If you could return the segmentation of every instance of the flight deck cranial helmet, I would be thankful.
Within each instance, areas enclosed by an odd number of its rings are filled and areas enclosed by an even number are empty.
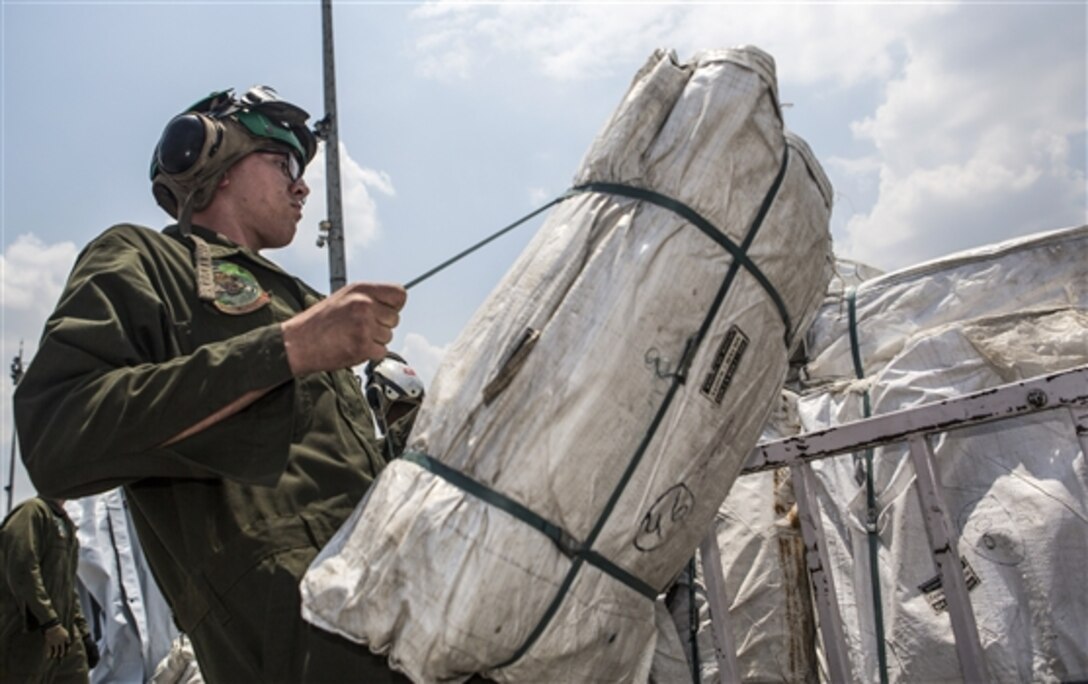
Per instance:
[[[212,93],[169,121],[154,151],[150,172],[154,197],[160,206],[177,219],[182,232],[188,233],[191,214],[204,209],[210,204],[223,174],[246,155],[259,151],[287,153],[293,178],[297,179],[316,153],[316,138],[306,124],[308,113],[299,107],[279,99],[274,89],[267,86],[254,86],[239,99],[235,97],[233,89]]]

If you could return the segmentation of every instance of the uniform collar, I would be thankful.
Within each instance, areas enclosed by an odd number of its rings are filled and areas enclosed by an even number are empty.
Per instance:
[[[213,259],[224,259],[230,257],[240,256],[265,268],[285,275],[289,275],[277,264],[247,247],[237,244],[227,237],[217,232],[197,224],[193,224],[190,229],[193,234],[203,239],[208,245]],[[184,243],[191,243],[182,234],[177,224],[171,224],[164,229],[163,233]]]
[[[190,232],[202,238],[209,246],[216,250],[217,256],[221,254],[232,254],[242,252],[254,254],[251,250],[235,243],[225,236],[217,232],[194,223],[190,228]],[[171,224],[162,231],[171,237],[185,241],[178,224]]]

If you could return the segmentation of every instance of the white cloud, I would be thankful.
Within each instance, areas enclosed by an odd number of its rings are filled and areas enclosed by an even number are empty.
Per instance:
[[[879,178],[879,196],[869,212],[854,214],[847,222],[843,254],[885,268],[897,268],[955,251],[1029,233],[1088,221],[1083,152],[1073,153],[1073,141],[1085,133],[1085,59],[1076,49],[1055,55],[1052,41],[1063,42],[1061,18],[1054,15],[1048,35],[1027,32],[1015,21],[976,24],[972,40],[956,42],[953,27],[936,24],[912,37],[908,44],[908,62],[900,75],[887,84],[885,100],[872,115],[854,124],[854,135],[876,146],[879,169],[859,167],[853,171]],[[957,22],[986,19],[988,15],[960,13]]]
[[[78,253],[76,245],[70,241],[48,245],[32,234],[18,235],[0,256],[0,316],[2,320],[2,336],[0,340],[0,360],[4,372],[0,380],[0,445],[4,450],[4,468],[2,479],[7,486],[7,470],[13,427],[11,405],[13,386],[9,371],[12,362],[22,349],[24,366],[31,360],[46,319],[54,308]],[[22,466],[18,464],[15,483],[14,502],[34,494]]]
[[[529,189],[529,202],[531,206],[536,207],[541,205],[555,195],[544,187],[533,187]]]
[[[3,323],[2,344],[3,361],[5,369],[21,348],[25,350],[25,359],[29,361],[35,350],[46,319],[55,306],[78,253],[76,245],[69,241],[48,245],[34,235],[22,234],[6,247],[0,258],[0,308]],[[10,394],[10,382],[5,374],[3,387],[0,391],[6,402]],[[4,420],[8,421],[8,412],[4,411]]]
[[[476,8],[462,3],[441,0],[434,2],[427,2],[414,9],[410,16],[432,28],[417,39],[416,52],[418,58],[415,69],[417,73],[425,78],[448,82],[467,79],[475,68],[481,53],[471,47],[470,42],[474,35],[473,27]]]
[[[5,311],[18,310],[50,310],[57,300],[77,255],[78,250],[74,243],[67,241],[48,246],[31,233],[18,236],[5,250],[4,254],[0,256],[0,270],[3,286],[3,306]]]
[[[496,60],[526,59],[532,71],[558,81],[610,76],[647,56],[654,47],[675,49],[682,60],[698,51],[752,43],[774,54],[780,63],[789,65],[782,77],[803,83],[828,82],[847,87],[868,79],[887,77],[894,72],[896,48],[917,21],[949,10],[944,6],[737,4],[618,4],[608,3],[562,4],[502,2],[477,5],[437,2],[418,7],[413,15],[422,30],[415,47],[421,75],[447,80],[464,79]]]
[[[1085,7],[1081,5],[997,5],[976,3],[862,4],[747,4],[489,3],[485,5],[440,2],[423,5],[413,14],[420,34],[415,51],[421,63],[447,64],[447,72],[464,80],[504,64],[524,72],[527,85],[537,76],[556,81],[625,77],[655,47],[672,48],[684,60],[699,50],[753,44],[775,56],[784,99],[799,101],[790,118],[815,117],[821,127],[808,131],[809,142],[823,154],[837,192],[833,226],[841,255],[892,269],[961,249],[1036,231],[1088,221],[1084,144],[1086,112]],[[848,127],[855,134],[852,146],[841,139]]]
[[[514,58],[529,59],[533,70],[556,80],[578,79],[609,74],[616,60],[628,61],[643,50],[640,46],[660,33],[671,11],[660,6],[640,5],[626,6],[619,10],[614,6],[597,4],[550,6],[546,4],[501,3],[485,5],[461,5],[444,2],[425,3],[413,13],[422,31],[416,42],[417,71],[423,76],[446,81],[469,78],[479,69]],[[636,41],[634,33],[644,38]]]
[[[734,5],[729,4],[688,8],[673,37],[677,45],[693,50],[747,44],[755,45],[775,55],[781,81],[802,84],[824,83],[837,88],[853,87],[867,81],[886,78],[894,72],[901,43],[919,22],[948,10],[941,5],[908,5],[892,6],[874,3],[831,5],[776,4],[764,6]]]
[[[424,381],[425,385],[429,386],[449,346],[438,346],[431,343],[422,335],[410,332],[405,335],[403,345],[398,352]]]
[[[386,172],[364,167],[351,157],[344,144],[340,143],[340,166],[342,207],[346,258],[349,262],[380,235],[381,225],[373,193],[393,197],[396,193],[392,180]],[[307,167],[304,178],[311,190],[295,241],[276,255],[277,260],[304,270],[304,265],[312,266],[317,263],[325,263],[328,258],[324,250],[316,248],[316,239],[319,233],[319,225],[327,216],[325,143],[321,143],[313,160]]]
[[[449,30],[432,33],[421,38],[417,48],[420,57],[416,67],[417,73],[424,77],[446,82],[467,79],[472,71],[475,59],[474,53],[467,43],[463,33]]]
[[[879,173],[881,166],[881,161],[874,156],[851,158],[833,156],[823,160],[823,165],[827,168],[846,174],[855,175],[867,175]]]

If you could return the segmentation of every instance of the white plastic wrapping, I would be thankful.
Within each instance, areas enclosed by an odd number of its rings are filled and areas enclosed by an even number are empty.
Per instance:
[[[805,433],[863,417],[863,392],[868,391],[874,416],[1088,363],[1088,226],[1048,233],[961,254],[873,279],[857,287],[857,338],[865,379],[851,380],[854,370],[846,302],[830,300],[813,326],[809,380],[826,385],[801,397],[798,408]],[[996,682],[1076,681],[1088,678],[1088,473],[1085,435],[1078,436],[1068,411],[1061,410],[949,433],[932,442],[961,557],[969,565],[970,595],[989,672]],[[962,679],[949,620],[931,583],[936,576],[914,486],[914,472],[904,446],[875,450],[874,473],[880,562],[878,568],[889,677],[892,682],[950,682]],[[855,676],[867,682],[878,678],[865,488],[857,478],[855,461],[848,456],[813,463],[821,486],[818,493]]]
[[[736,644],[737,676],[744,682],[777,682],[795,684],[818,681],[815,614],[811,600],[805,556],[789,468],[739,476],[720,507],[714,524],[729,607],[728,626]],[[687,573],[682,574],[668,596],[668,604],[689,661],[699,661],[699,681],[703,684],[721,683],[705,581],[703,559],[700,553],[694,585]],[[790,390],[783,390],[759,441],[764,442],[798,434],[801,429],[797,409],[798,396]],[[841,286],[833,281],[829,286],[829,292]],[[684,684],[693,677],[677,681]]]
[[[866,280],[856,291],[856,310],[858,349],[864,373],[869,375],[887,365],[917,333],[976,317],[1018,313],[1027,309],[1051,309],[1065,307],[1088,308],[1088,259],[1086,253],[1088,225],[1077,228],[1058,230],[966,251]],[[809,361],[805,370],[813,382],[856,377],[851,349],[849,318],[845,298],[830,297],[823,305],[808,334]]]
[[[114,489],[104,493],[65,502],[65,508],[75,525],[79,546],[78,580],[83,611],[100,652],[100,661],[90,672],[91,683],[133,684],[145,682],[170,649],[171,642],[178,633],[170,610],[153,577],[138,541],[122,490]]]
[[[758,436],[785,376],[789,349],[813,316],[831,275],[829,219],[832,189],[804,142],[782,131],[772,58],[753,48],[704,52],[685,65],[663,51],[653,54],[582,163],[574,184],[609,183],[656,193],[687,206],[687,210],[597,190],[579,194],[559,205],[447,354],[418,416],[410,447],[561,529],[563,547],[521,518],[406,458],[388,466],[355,513],[314,562],[302,584],[304,616],[312,622],[389,655],[391,664],[418,681],[459,680],[476,671],[498,681],[646,681],[655,644],[654,594],[666,588],[692,554]],[[684,212],[697,211],[717,232],[708,236]]]

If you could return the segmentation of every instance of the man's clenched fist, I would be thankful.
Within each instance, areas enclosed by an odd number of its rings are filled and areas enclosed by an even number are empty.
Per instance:
[[[399,322],[399,312],[406,302],[407,294],[402,286],[392,284],[352,283],[338,290],[321,302],[283,323],[282,330],[289,364],[295,377],[315,372],[348,368],[368,360],[381,360],[387,353],[386,345],[393,339],[393,330]]]

